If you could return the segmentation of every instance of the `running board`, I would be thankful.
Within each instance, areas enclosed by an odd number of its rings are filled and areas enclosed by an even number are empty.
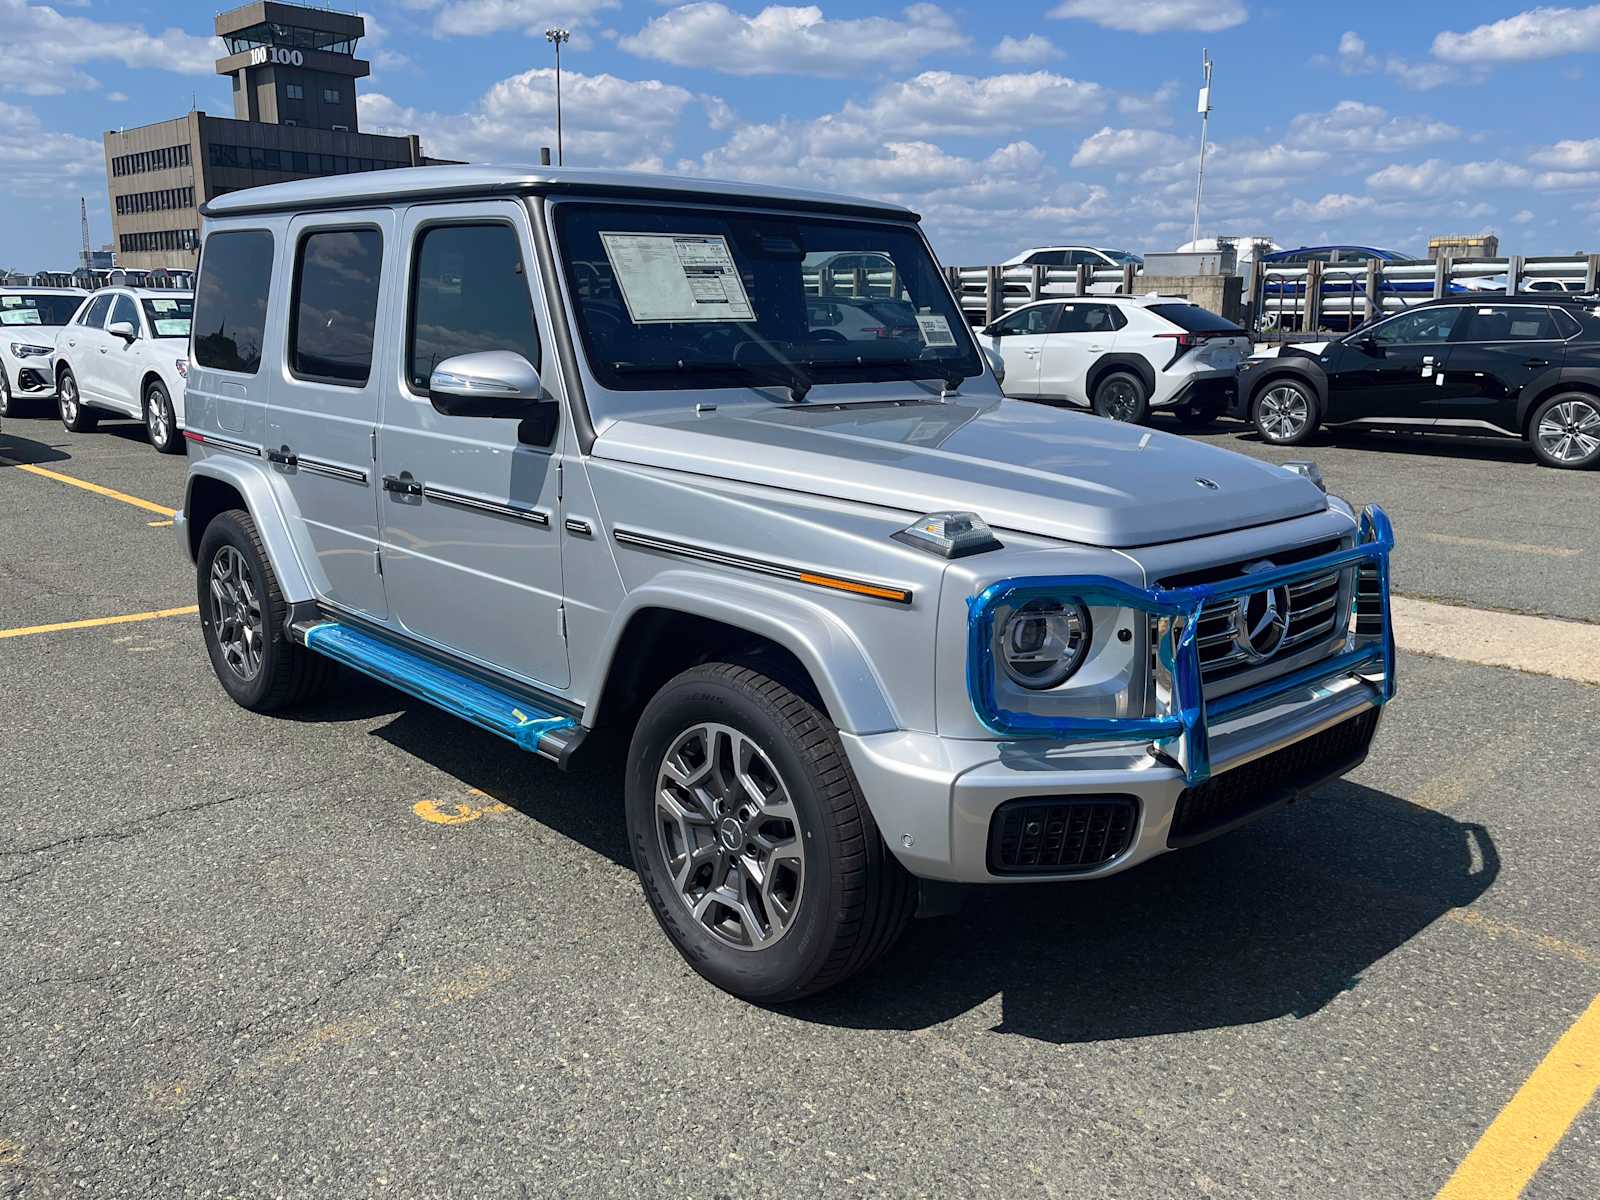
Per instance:
[[[309,649],[492,732],[565,768],[585,733],[572,716],[558,713],[368,632],[337,621],[327,620],[291,625],[291,636]]]

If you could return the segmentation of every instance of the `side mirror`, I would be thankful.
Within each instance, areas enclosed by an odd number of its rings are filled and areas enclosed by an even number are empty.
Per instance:
[[[114,336],[119,337],[130,343],[137,339],[136,330],[132,323],[125,321],[118,321],[111,324],[107,327],[107,331]]]
[[[997,324],[992,324],[984,327],[979,331],[982,335],[997,338],[1005,336],[1008,331],[1006,328]]]
[[[429,399],[435,409],[446,415],[468,417],[506,418],[527,418],[535,415],[536,408],[542,404],[554,405],[554,401],[545,399],[539,373],[523,356],[509,351],[486,351],[452,357],[441,362],[430,377]]]
[[[1379,344],[1375,338],[1369,333],[1360,337],[1357,342],[1358,347],[1365,353],[1369,355],[1374,355],[1378,354],[1380,349]]]

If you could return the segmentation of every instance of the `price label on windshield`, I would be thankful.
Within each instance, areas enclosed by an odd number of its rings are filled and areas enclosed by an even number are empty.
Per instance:
[[[604,232],[600,235],[631,319],[635,324],[754,320],[754,311],[725,237],[716,235],[645,234]]]
[[[955,347],[957,343],[945,317],[938,315],[919,314],[916,318],[924,343],[929,347]]]

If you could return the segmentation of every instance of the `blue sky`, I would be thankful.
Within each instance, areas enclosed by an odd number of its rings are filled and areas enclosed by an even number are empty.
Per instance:
[[[1082,240],[1140,250],[1169,249],[1189,237],[1199,126],[1194,110],[1202,46],[1217,64],[1203,233],[1267,234],[1284,245],[1349,240],[1422,253],[1429,234],[1498,231],[1507,250],[1535,254],[1600,248],[1600,5],[1534,7],[1483,0],[1352,0],[1336,5],[1240,0],[1006,0],[899,3],[835,0],[809,5],[653,0],[381,0],[356,7],[368,18],[362,128],[421,133],[427,153],[479,161],[532,161],[554,138],[552,58],[541,31],[558,22],[574,32],[563,58],[567,162],[776,181],[895,198],[923,212],[936,248],[946,263],[994,262],[1030,244]],[[76,256],[78,196],[87,196],[96,246],[111,239],[100,133],[201,109],[231,116],[227,82],[213,73],[212,16],[221,3],[0,0],[0,268],[70,267]]]

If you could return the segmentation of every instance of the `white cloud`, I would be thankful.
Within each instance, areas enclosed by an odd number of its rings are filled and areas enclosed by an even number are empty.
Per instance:
[[[616,8],[619,0],[400,0],[401,7],[434,13],[432,31],[437,36],[481,36],[503,31],[519,32],[530,37],[542,37],[544,30],[554,25],[573,26],[573,42],[580,47],[587,43],[582,28],[589,16],[597,11]]]
[[[1535,214],[1529,209],[1520,210],[1510,218],[1513,224],[1525,225],[1533,222],[1536,218]]]
[[[1106,28],[1148,34],[1178,30],[1193,31],[1217,31],[1243,24],[1248,18],[1248,10],[1240,0],[1112,0],[1064,0],[1046,15],[1060,19],[1084,19]]]
[[[1289,141],[1295,144],[1326,149],[1385,152],[1415,148],[1459,139],[1462,131],[1453,125],[1427,117],[1391,117],[1383,107],[1346,99],[1327,112],[1299,114],[1289,124]]]
[[[214,72],[214,61],[225,52],[218,39],[194,36],[174,27],[153,35],[137,25],[103,22],[85,17],[64,15],[50,6],[26,4],[24,0],[0,0],[0,44],[5,50],[0,65],[0,88],[40,95],[97,88],[99,83],[77,67],[95,61],[118,62],[127,67],[162,70],[187,75],[208,75]]]
[[[1022,65],[1039,65],[1063,56],[1063,52],[1050,40],[1036,33],[1030,33],[1027,37],[1019,39],[1009,35],[1004,36],[991,52],[994,59],[1003,63]]]
[[[57,198],[77,216],[77,196],[89,191],[104,192],[104,154],[101,142],[45,129],[33,109],[0,102],[0,196]]]
[[[1416,63],[1395,55],[1381,57],[1371,52],[1365,40],[1353,31],[1347,31],[1339,38],[1333,63],[1344,75],[1353,76],[1381,73],[1386,74],[1408,89],[1418,91],[1431,90],[1447,83],[1468,81],[1478,76],[1463,77],[1461,69],[1430,62]],[[1317,56],[1313,61],[1325,64],[1329,61],[1325,56]]]
[[[1150,94],[1124,94],[1117,98],[1117,110],[1123,115],[1133,119],[1149,121],[1159,124],[1168,124],[1172,121],[1169,109],[1179,89],[1176,81],[1167,81]]]
[[[1105,127],[1083,140],[1071,160],[1072,167],[1146,166],[1154,159],[1183,158],[1188,150],[1186,143],[1172,134],[1159,131]]]
[[[1533,182],[1533,175],[1526,168],[1500,160],[1454,163],[1435,158],[1414,164],[1394,164],[1367,176],[1368,187],[1376,191],[1399,194],[1432,195],[1478,188],[1526,187]]]
[[[1530,161],[1539,165],[1566,170],[1580,170],[1600,167],[1600,138],[1584,140],[1567,139],[1537,150],[1528,156]]]
[[[473,111],[459,115],[424,112],[401,105],[380,92],[357,98],[364,131],[419,133],[428,154],[471,161],[533,161],[540,146],[556,145],[554,69],[536,69],[502,80],[487,90]],[[633,166],[669,147],[681,116],[696,99],[688,90],[656,80],[626,80],[607,74],[590,75],[564,69],[562,77],[563,120],[567,162]]]
[[[1534,176],[1533,185],[1538,191],[1555,191],[1582,188],[1592,189],[1600,185],[1600,171],[1552,171],[1542,172]]]
[[[927,71],[905,81],[881,87],[865,105],[847,104],[840,119],[892,132],[913,134],[920,137],[964,133],[982,135],[1028,127],[1073,124],[1103,111],[1109,97],[1102,86],[1043,71],[976,77],[941,71]]]
[[[883,17],[829,19],[818,6],[769,5],[751,18],[735,12],[720,2],[687,3],[650,21],[637,33],[619,39],[618,45],[631,53],[684,66],[741,75],[792,74],[849,77],[868,65],[887,63],[903,65],[931,54],[965,48],[970,42],[952,17],[934,4],[917,2],[904,10],[903,19]]]
[[[1537,7],[1504,19],[1476,27],[1464,33],[1445,31],[1435,37],[1432,48],[1435,58],[1458,63],[1488,63],[1545,59],[1581,52],[1600,50],[1600,4],[1582,8]]]
[[[1345,218],[1368,212],[1377,206],[1377,200],[1369,196],[1360,196],[1347,193],[1329,193],[1314,201],[1298,198],[1277,212],[1279,218],[1321,221]]]

